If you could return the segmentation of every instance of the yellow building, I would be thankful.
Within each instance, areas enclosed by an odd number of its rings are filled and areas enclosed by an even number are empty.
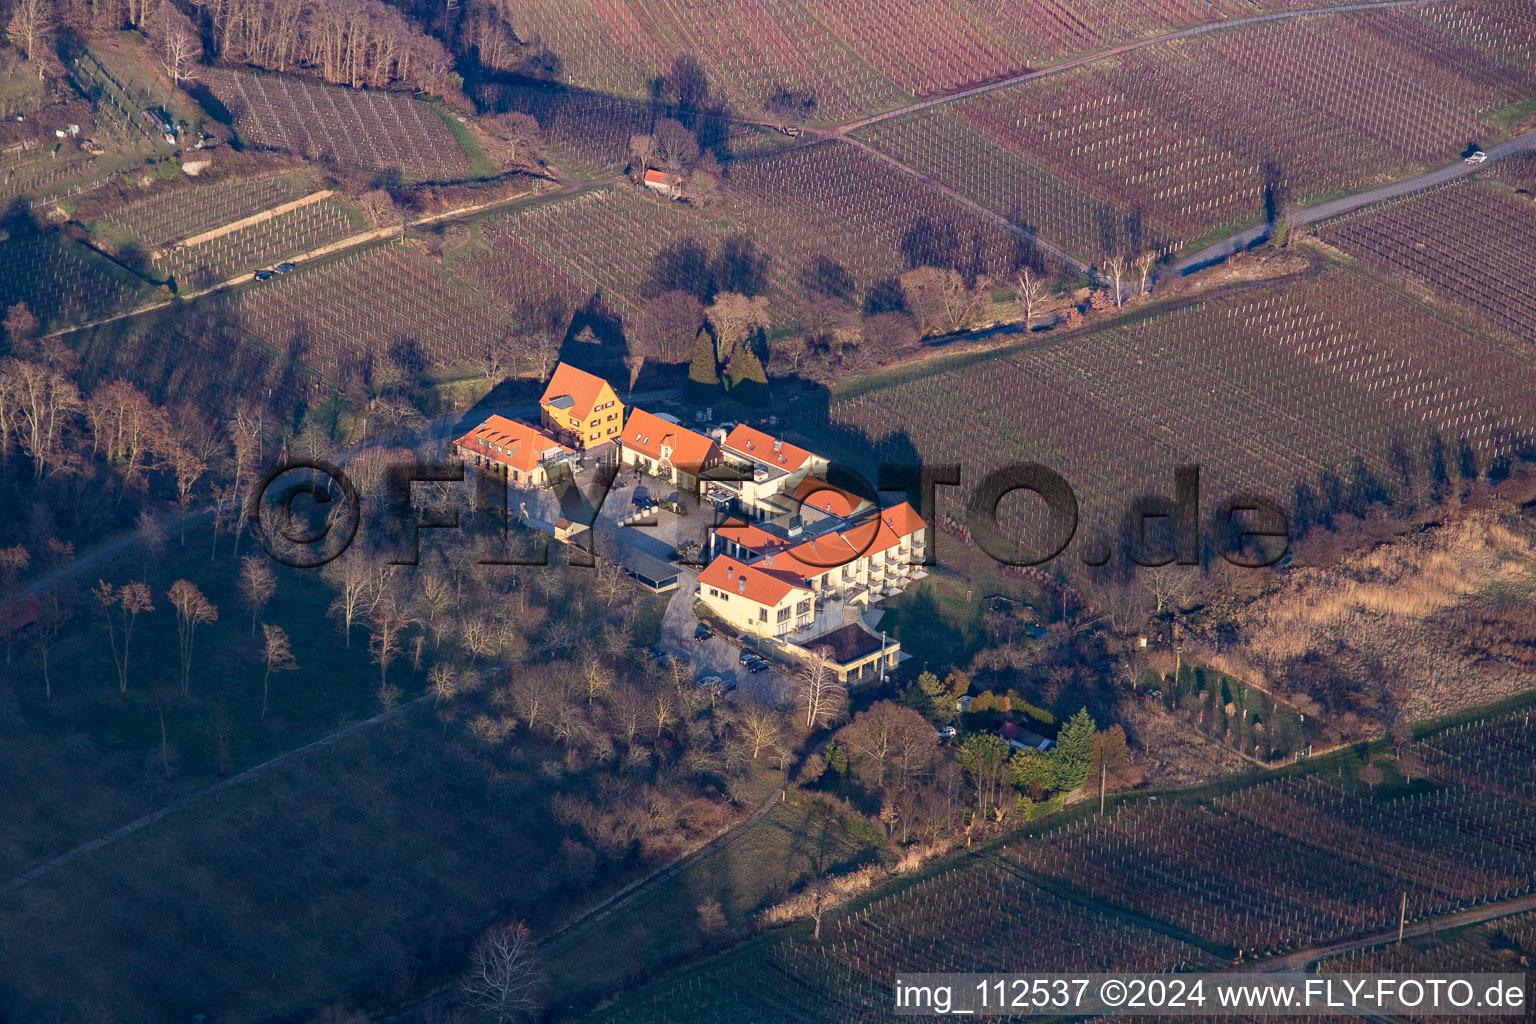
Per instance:
[[[543,426],[573,448],[584,449],[619,440],[624,421],[624,406],[608,382],[594,375],[562,362],[557,366],[541,399],[541,417]]]
[[[663,418],[637,408],[630,415],[622,433],[622,462],[626,465],[639,465],[650,475],[662,477],[683,491],[697,492],[701,473],[719,463],[721,459],[720,449],[713,439],[683,427],[673,420]]]
[[[712,612],[744,634],[765,637],[781,637],[795,629],[808,625],[814,615],[814,594],[794,572],[776,570],[763,564],[749,565],[727,556],[718,556],[698,576],[699,598]]]

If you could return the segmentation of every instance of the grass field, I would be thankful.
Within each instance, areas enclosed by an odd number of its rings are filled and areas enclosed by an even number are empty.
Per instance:
[[[558,947],[549,964],[552,981],[563,1005],[577,1008],[614,994],[708,948],[711,940],[700,928],[698,905],[708,899],[718,900],[731,928],[743,930],[752,914],[782,898],[807,877],[820,873],[845,871],[877,854],[868,840],[838,823],[821,805],[799,801],[779,805],[738,840],[652,889],[609,920]]]
[[[228,560],[229,540],[224,538],[225,559],[208,561],[209,525],[190,527],[185,548],[173,534],[162,555],[126,555],[70,589],[77,612],[49,657],[54,697],[46,701],[38,653],[30,645],[18,646],[0,677],[15,703],[16,743],[4,746],[11,813],[4,822],[0,875],[8,877],[183,794],[332,732],[338,724],[377,714],[378,671],[368,658],[366,636],[358,628],[348,649],[325,612],[334,594],[313,574],[279,567],[279,588],[259,619],[282,626],[290,636],[299,670],[273,674],[268,716],[261,720],[262,680],[259,640],[251,637],[251,616],[238,601],[237,566]],[[150,584],[156,610],[140,616],[132,641],[128,691],[120,694],[104,620],[88,590],[99,577],[115,584],[138,579]],[[190,697],[179,696],[177,624],[165,591],[177,578],[191,578],[218,609],[219,621],[198,628]],[[423,685],[406,664],[394,680],[410,693]]]

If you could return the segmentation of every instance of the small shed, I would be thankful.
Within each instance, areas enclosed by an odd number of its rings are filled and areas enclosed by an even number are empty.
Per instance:
[[[644,185],[670,197],[677,197],[681,192],[682,179],[678,176],[670,174],[657,170],[647,169],[644,174],[642,180]]]
[[[654,592],[659,593],[678,588],[680,571],[676,566],[644,552],[631,548],[626,548],[619,561],[625,572]]]

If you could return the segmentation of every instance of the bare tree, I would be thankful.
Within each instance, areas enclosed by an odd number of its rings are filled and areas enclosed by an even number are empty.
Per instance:
[[[100,581],[93,591],[107,621],[110,646],[119,677],[121,693],[126,693],[129,673],[129,653],[132,635],[138,615],[155,611],[149,586],[141,582],[129,582],[116,589],[105,581]]]
[[[461,990],[476,1007],[489,1015],[499,1024],[523,1020],[534,1021],[544,1004],[544,976],[537,957],[536,945],[530,932],[521,922],[492,927],[480,938],[471,952],[469,969],[460,984]]]
[[[190,667],[194,648],[196,626],[216,621],[218,617],[217,609],[205,596],[196,585],[185,579],[174,581],[167,593],[176,613],[180,660],[180,688],[183,698],[189,694]]]
[[[980,309],[988,294],[984,287],[969,288],[964,277],[953,269],[923,266],[905,272],[899,279],[903,294],[918,323],[923,334],[957,331],[964,327]]]
[[[369,645],[369,651],[375,664],[379,665],[381,673],[380,690],[382,696],[388,686],[387,674],[389,666],[397,659],[402,650],[402,636],[407,624],[404,617],[392,609],[386,609],[374,616]]]
[[[74,613],[72,606],[60,597],[59,586],[49,589],[42,613],[33,629],[33,641],[39,652],[45,689],[45,700],[51,700],[51,681],[49,673],[49,652],[62,634],[64,626]]]
[[[172,81],[178,84],[193,78],[202,56],[202,48],[200,39],[190,19],[171,3],[160,3],[154,19],[156,33],[159,37],[161,66]]]
[[[1178,610],[1193,597],[1199,585],[1198,572],[1191,566],[1171,564],[1145,570],[1142,576],[1142,583],[1154,603],[1154,615],[1162,615],[1166,609]]]
[[[1127,269],[1127,262],[1124,256],[1117,254],[1107,260],[1106,265],[1111,273],[1114,287],[1114,300],[1117,308],[1121,306],[1123,301],[1122,279]]]
[[[241,561],[239,588],[243,604],[251,610],[252,617],[251,636],[255,637],[257,616],[261,608],[275,595],[276,583],[275,574],[265,559],[258,556],[246,556]]]
[[[1149,251],[1143,253],[1136,258],[1135,265],[1140,274],[1140,289],[1138,294],[1145,295],[1149,290],[1149,282],[1151,271],[1159,258],[1155,252]]]
[[[767,298],[762,296],[750,297],[735,293],[721,293],[705,312],[708,321],[715,331],[718,363],[727,363],[738,347],[748,341],[755,331],[767,327],[771,319]]]
[[[1026,267],[1020,271],[1016,278],[1015,299],[1024,308],[1026,328],[1034,321],[1049,294],[1045,282],[1039,274]]]
[[[846,700],[846,690],[837,680],[831,661],[831,649],[826,647],[818,647],[813,653],[811,664],[797,676],[796,704],[804,712],[804,725],[808,732],[836,721],[841,718]]]
[[[262,623],[262,628],[264,640],[263,653],[265,668],[263,683],[263,698],[260,718],[264,719],[268,708],[270,678],[273,672],[297,669],[297,663],[292,653],[290,639],[281,627],[267,623]]]
[[[776,711],[763,705],[754,703],[747,707],[741,718],[741,724],[745,740],[755,760],[763,750],[777,747],[782,739],[782,718]]]
[[[28,60],[36,60],[43,56],[51,39],[54,27],[53,6],[46,0],[18,0],[6,27],[7,37],[13,45],[23,52]]]
[[[657,149],[657,141],[654,135],[648,134],[635,134],[630,136],[629,142],[630,168],[631,172],[637,180],[641,178],[655,156]]]

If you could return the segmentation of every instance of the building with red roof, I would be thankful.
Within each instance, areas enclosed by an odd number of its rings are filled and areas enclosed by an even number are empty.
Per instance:
[[[631,413],[621,433],[621,458],[625,465],[638,465],[651,475],[664,478],[681,489],[697,492],[701,473],[722,461],[721,449],[714,439],[685,428],[675,421],[636,408]]]
[[[814,615],[814,596],[811,590],[794,571],[761,562],[749,564],[725,555],[715,558],[698,576],[699,598],[713,613],[741,632],[759,636],[780,637],[810,624]]]
[[[670,197],[675,197],[681,194],[682,179],[678,176],[654,169],[647,169],[644,173],[642,180],[645,186]]]
[[[554,466],[575,456],[575,452],[548,432],[536,426],[498,415],[493,415],[452,443],[462,459],[479,469],[499,473],[515,486],[529,488],[547,486],[549,472]]]
[[[617,442],[624,423],[624,406],[606,380],[561,361],[555,369],[540,401],[543,426],[573,448],[586,449],[608,442]]]

